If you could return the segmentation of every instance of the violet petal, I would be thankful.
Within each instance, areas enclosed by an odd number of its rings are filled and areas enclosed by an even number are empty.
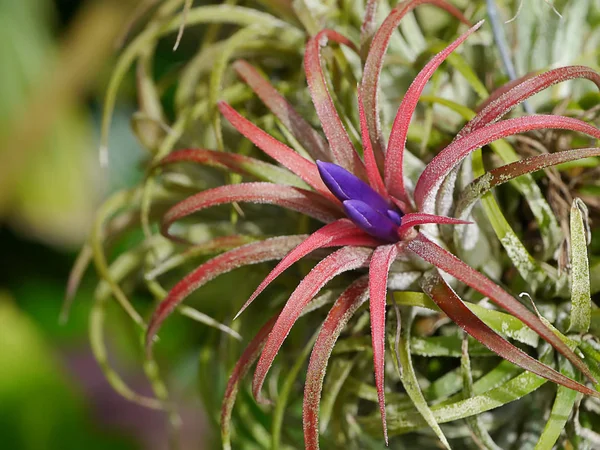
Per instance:
[[[388,209],[386,212],[387,217],[391,219],[392,221],[398,225],[398,226],[402,224],[402,218],[403,214],[398,212],[398,211],[392,209]]]
[[[399,240],[397,232],[398,227],[394,222],[384,215],[380,213],[365,202],[358,200],[347,200],[343,202],[344,209],[348,217],[359,227],[369,234],[386,242],[396,242]]]
[[[387,210],[391,208],[391,204],[382,197],[372,188],[366,183],[347,170],[333,163],[329,163],[320,161],[316,161],[321,178],[330,191],[341,201],[352,200],[359,200],[369,205],[374,209],[384,214]]]

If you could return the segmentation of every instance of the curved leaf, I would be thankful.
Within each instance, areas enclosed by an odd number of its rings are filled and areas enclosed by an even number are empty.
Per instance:
[[[476,201],[493,188],[525,174],[527,174],[563,163],[600,155],[600,148],[591,148],[573,149],[553,153],[538,155],[527,158],[493,169],[471,182],[461,193],[456,205],[456,215],[463,218],[467,217]]]
[[[239,75],[250,87],[267,107],[281,122],[315,160],[331,160],[331,152],[326,142],[321,136],[291,105],[265,78],[263,78],[255,68],[245,60],[238,60],[233,65],[233,67]]]
[[[154,311],[146,332],[146,348],[150,352],[153,338],[164,321],[182,301],[195,290],[220,275],[243,266],[281,258],[293,248],[305,239],[305,235],[277,237],[258,242],[248,244],[234,249],[217,256],[201,265],[176,284]]]
[[[253,381],[253,393],[258,402],[265,402],[261,395],[261,389],[267,374],[283,342],[303,309],[327,282],[341,273],[363,267],[368,264],[372,251],[364,248],[344,247],[330,255],[318,263],[300,283],[288,300],[271,332],[257,365]]]
[[[243,175],[252,176],[262,181],[266,181],[279,184],[283,184],[303,188],[308,188],[307,184],[301,181],[298,177],[287,170],[254,158],[235,153],[203,149],[182,149],[171,153],[160,161],[157,165],[161,167],[180,162],[191,162],[225,170]]]
[[[234,319],[238,317],[272,281],[293,264],[313,251],[322,248],[350,245],[355,246],[362,246],[377,247],[379,242],[361,230],[348,219],[340,219],[336,221],[326,225],[312,234],[304,241],[284,257],[278,264],[263,280],[237,314]]]
[[[538,75],[529,74],[504,86],[493,92],[487,100],[478,108],[479,112],[458,133],[456,139],[497,121],[516,106],[537,93],[557,83],[578,78],[584,78],[594,82],[600,89],[600,74],[590,68],[583,66],[568,66],[551,70]]]
[[[580,120],[567,117],[551,115],[534,115],[504,120],[474,131],[454,141],[441,151],[427,166],[419,178],[416,186],[414,195],[417,205],[422,212],[427,212],[424,207],[432,201],[436,191],[435,187],[471,152],[496,140],[520,133],[544,128],[561,129],[581,132],[600,139],[600,130]]]
[[[394,7],[373,38],[368,55],[365,61],[361,86],[361,91],[365,109],[366,119],[375,154],[382,154],[385,147],[381,133],[378,102],[379,88],[379,80],[385,56],[392,34],[406,14],[421,4],[431,4],[445,10],[466,24],[470,26],[469,22],[456,7],[443,0],[410,0],[400,3]]]
[[[338,114],[330,94],[323,71],[320,50],[330,40],[347,46],[356,51],[353,43],[347,38],[332,30],[325,29],[320,32],[309,41],[306,46],[304,64],[308,85],[316,111],[328,141],[334,161],[360,178],[366,178],[365,167],[354,147]]]
[[[164,216],[161,228],[161,233],[166,236],[171,225],[176,221],[201,210],[218,205],[236,202],[246,202],[264,204],[272,204],[300,212],[323,222],[332,222],[341,215],[333,204],[319,194],[303,189],[270,183],[255,182],[221,186],[198,193],[174,205]]]
[[[466,264],[419,233],[418,237],[407,243],[407,248],[439,269],[451,275],[489,298],[497,304],[524,322],[561,353],[592,381],[595,381],[589,369],[569,347],[541,321],[539,317],[531,312],[522,304],[493,282]],[[513,351],[517,348],[503,340],[498,345],[510,345],[512,350],[497,348],[502,351],[502,357],[541,376],[552,377],[547,378],[560,384],[593,396],[600,397],[600,394],[559,374],[543,365],[539,368],[540,363],[522,352],[518,353]],[[465,311],[475,323],[480,323],[483,328],[474,327],[464,330],[471,334],[477,332],[484,338],[491,336],[486,332],[482,333],[483,329],[492,331],[464,306],[462,302],[453,301],[451,305]],[[459,326],[463,327],[468,324],[464,321],[465,316],[459,313],[455,318],[451,317]],[[452,300],[454,294],[449,287],[444,298]],[[521,364],[530,364],[537,372]],[[514,359],[519,354],[519,360]],[[444,287],[438,283],[439,288]]]
[[[292,149],[271,136],[243,117],[225,102],[218,102],[219,109],[224,116],[232,125],[237,130],[268,155],[287,168],[324,196],[335,201],[332,195],[323,183],[319,175],[316,165],[297,153]]]
[[[450,54],[484,23],[480,21],[443,50],[432,58],[416,76],[407,91],[397,111],[392,128],[385,157],[385,184],[390,194],[402,201],[409,202],[404,185],[403,164],[403,158],[409,125],[423,89],[433,74]]]
[[[319,409],[324,379],[328,362],[333,348],[339,336],[352,316],[368,298],[368,277],[361,277],[353,283],[341,294],[328,314],[313,348],[309,362],[306,377],[303,406],[303,422],[305,446],[306,449],[314,450],[319,448],[319,429],[318,425],[319,415]]]

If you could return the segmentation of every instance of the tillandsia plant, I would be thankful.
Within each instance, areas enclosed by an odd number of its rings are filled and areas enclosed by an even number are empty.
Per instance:
[[[261,393],[277,356],[298,318],[334,301],[321,327],[305,347],[278,394],[271,448],[280,448],[283,408],[309,350],[302,413],[304,447],[319,448],[319,419],[328,424],[333,414],[343,415],[346,428],[329,433],[327,448],[345,445],[357,434],[363,447],[368,436],[385,438],[429,426],[446,449],[451,445],[440,424],[467,418],[468,433],[479,448],[498,448],[488,432],[503,421],[486,424],[480,414],[533,393],[548,380],[559,386],[551,415],[536,448],[553,448],[571,411],[582,408],[578,392],[595,402],[600,393],[584,383],[598,384],[600,358],[592,339],[583,339],[591,324],[590,275],[586,249],[589,242],[587,209],[580,200],[574,200],[567,228],[570,245],[570,280],[547,262],[559,247],[558,223],[530,173],[600,155],[599,147],[569,148],[519,159],[505,137],[551,129],[600,139],[600,130],[590,122],[564,114],[534,114],[504,118],[528,98],[560,82],[585,78],[600,88],[600,74],[584,66],[567,66],[524,76],[497,89],[474,111],[450,100],[422,93],[445,61],[459,56],[453,52],[482,26],[483,20],[472,26],[463,13],[444,0],[410,0],[393,7],[381,25],[376,28],[377,1],[368,1],[361,29],[360,46],[333,29],[314,30],[305,47],[304,67],[309,93],[326,140],[250,62],[239,59],[232,66],[242,82],[240,108],[256,94],[270,113],[267,122],[277,121],[280,139],[263,130],[225,101],[218,101],[211,119],[218,149],[186,148],[168,153],[174,139],[168,134],[141,189],[115,197],[106,207],[81,262],[94,256],[105,282],[102,298],[114,295],[145,331],[148,371],[157,393],[164,392],[153,363],[152,346],[161,325],[175,310],[238,337],[237,332],[181,304],[194,292],[218,276],[247,265],[280,260],[243,305],[236,318],[267,290],[303,257],[316,263],[249,343],[234,368],[227,385],[220,416],[222,447],[230,448],[234,404],[244,376],[256,361],[251,393],[259,403],[268,403]],[[380,83],[386,53],[396,29],[415,7],[429,2],[470,28],[436,54],[417,72],[401,100],[386,140],[380,116]],[[407,150],[409,127],[420,100],[447,107],[467,121],[452,139],[425,157],[429,163],[421,166]],[[137,256],[133,253],[109,270],[101,250],[104,220],[130,201],[138,205],[146,238]],[[534,258],[505,218],[490,190],[510,182],[526,199],[543,235],[543,257]],[[310,234],[269,233],[268,239],[247,231],[242,203],[279,206],[309,218],[309,227],[321,224]],[[534,300],[531,308],[501,287],[502,273],[476,255],[479,246],[490,248],[490,232],[496,236]],[[182,165],[212,166],[228,173],[222,185],[201,190],[173,205],[167,182],[158,189],[161,177],[180,191],[191,187],[176,176]],[[160,302],[147,324],[132,308],[117,281],[142,265],[147,285]],[[235,231],[195,243],[192,215],[223,204],[233,204],[230,228]],[[461,365],[423,390],[412,356],[459,356]],[[241,135],[279,165],[227,149],[221,125],[221,116]],[[438,317],[429,334],[436,333],[447,319],[475,340],[453,334],[419,340],[412,335],[417,317]],[[198,266],[166,292],[156,278],[196,256],[221,253]],[[565,298],[570,283],[570,310],[561,309],[554,325],[538,311],[538,294],[547,298]],[[472,357],[495,354],[506,361],[473,382]],[[356,88],[327,77],[324,62],[352,79],[352,61],[361,61],[362,77]],[[110,379],[124,395],[148,406],[161,408],[168,404],[165,394],[156,401],[132,393],[109,368]],[[329,361],[339,363],[325,401],[327,412],[319,411]],[[506,163],[485,173],[482,148],[488,146]],[[392,370],[406,394],[388,391],[393,404],[386,406],[385,376]],[[466,64],[456,65],[477,91],[486,91]],[[374,367],[375,393],[364,380],[366,366]],[[136,220],[116,217],[110,225],[118,231]],[[538,359],[505,338],[540,349]],[[258,32],[248,27],[230,39],[241,42]],[[336,108],[348,92],[355,93],[352,108]],[[386,365],[386,338],[389,334],[393,365]],[[592,433],[575,418],[576,436]],[[362,401],[378,402],[378,419]],[[396,331],[385,322],[393,310],[397,319]],[[345,330],[351,334],[342,349],[338,340]],[[160,219],[160,237],[151,228],[153,219]],[[341,48],[321,55],[330,41]],[[342,288],[328,288],[335,277],[340,278]],[[227,57],[212,72],[221,76]],[[260,445],[261,433],[245,430]],[[186,122],[182,120],[169,132],[177,134]],[[334,95],[331,88],[345,85],[345,92]],[[348,110],[357,111],[357,120],[348,117]],[[148,84],[140,83],[140,91],[148,93]],[[176,29],[172,20],[163,29]],[[436,311],[436,316],[420,313],[426,310]],[[137,125],[149,128],[152,120]],[[494,310],[492,303],[510,314]],[[461,438],[463,431],[449,430]]]

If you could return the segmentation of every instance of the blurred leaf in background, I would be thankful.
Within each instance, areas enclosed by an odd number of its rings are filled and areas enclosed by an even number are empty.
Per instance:
[[[101,170],[97,154],[99,105],[116,49],[115,44],[138,2],[126,0],[9,0],[0,2],[0,169],[0,354],[0,448],[13,450],[92,449],[162,449],[165,444],[164,419],[160,413],[150,412],[123,400],[110,389],[89,349],[87,331],[92,287],[84,285],[68,324],[62,327],[58,321],[66,280],[76,251],[88,235],[94,213],[105,192],[122,186],[140,176],[139,163],[141,154],[125,118],[116,126],[111,145],[118,157],[111,159],[111,176]],[[135,386],[143,381],[138,365],[127,365],[126,351],[118,347],[113,350],[115,360]],[[128,117],[131,113],[118,110],[120,117]],[[114,186],[112,178],[118,178],[120,186]]]
[[[105,182],[98,163],[90,94],[104,68],[109,66],[117,39],[137,2],[133,1],[85,1],[66,30],[58,35],[60,43],[56,45],[53,30],[57,22],[53,2],[45,0],[23,0],[14,2],[0,2],[0,65],[3,69],[0,74],[0,221],[8,221],[18,232],[55,245],[75,248],[81,244],[87,235],[94,211],[101,196]],[[135,157],[140,155],[117,143],[113,146]],[[130,139],[125,146],[132,147],[130,133],[125,137]]]
[[[139,448],[133,445],[132,439],[115,433],[108,433],[100,428],[86,412],[86,408],[80,392],[74,388],[72,379],[61,367],[56,355],[35,324],[19,310],[11,297],[5,293],[0,293],[0,435],[3,448],[10,449],[36,450],[69,449],[107,449],[120,450]]]

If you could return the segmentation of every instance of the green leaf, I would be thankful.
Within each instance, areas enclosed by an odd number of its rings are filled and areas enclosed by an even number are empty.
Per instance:
[[[558,386],[556,397],[548,420],[537,444],[534,450],[552,450],[566,424],[575,404],[578,394],[577,392],[562,386]],[[566,376],[576,379],[577,373],[568,361],[561,357],[560,360],[560,372]]]
[[[587,207],[580,199],[576,198],[573,202],[571,209],[570,224],[571,247],[570,251],[571,269],[571,310],[569,331],[581,332],[584,333],[589,330],[591,317],[590,272],[587,249],[588,240],[589,240],[587,225]]]
[[[414,316],[414,312],[413,308],[403,308],[401,313],[400,308],[396,307],[398,326],[396,331],[395,342],[390,338],[390,345],[392,348],[393,361],[397,372],[408,395],[423,418],[438,437],[445,448],[449,449],[451,448],[446,438],[427,403],[420,388],[412,362],[411,353],[411,329]]]
[[[502,450],[495,443],[484,426],[480,416],[473,416],[466,419],[468,425],[472,432],[477,443],[480,448],[491,450]],[[466,334],[464,334],[462,342],[462,346],[461,369],[463,381],[463,394],[465,398],[469,398],[473,396],[473,380],[469,355],[469,341]]]
[[[548,381],[528,372],[524,372],[516,377],[483,393],[467,399],[436,405],[430,408],[436,421],[441,424],[483,413],[519,399],[533,392]],[[403,434],[423,427],[427,425],[421,414],[415,411],[398,411],[391,407],[388,413],[388,430],[391,435]],[[370,433],[376,433],[380,424],[378,416],[374,415],[362,419],[361,422]],[[548,352],[541,358],[544,363],[548,363]]]

